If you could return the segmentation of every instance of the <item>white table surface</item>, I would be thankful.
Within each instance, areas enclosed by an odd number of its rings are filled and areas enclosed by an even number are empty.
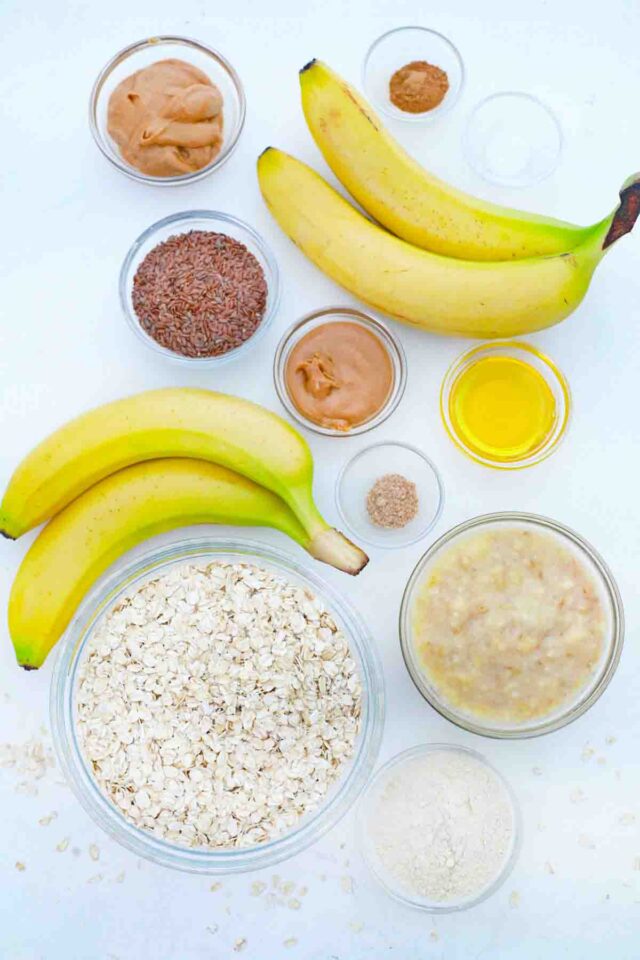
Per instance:
[[[236,941],[246,939],[241,955],[248,960],[335,960],[444,958],[454,960],[637,958],[640,952],[640,818],[638,625],[638,413],[640,293],[640,234],[624,240],[599,269],[585,303],[563,325],[529,338],[556,358],[571,382],[575,415],[566,441],[552,458],[530,471],[500,474],[470,463],[448,442],[436,412],[439,383],[451,360],[469,344],[395,327],[409,356],[409,385],[400,410],[372,437],[341,441],[310,438],[317,460],[316,499],[329,517],[335,516],[333,481],[343,460],[372,439],[403,438],[424,448],[441,468],[447,492],[444,514],[430,540],[396,552],[374,552],[369,568],[357,581],[323,570],[369,620],[383,661],[389,699],[381,758],[422,741],[460,742],[485,752],[511,780],[521,800],[526,828],[521,859],[505,888],[471,912],[434,919],[389,901],[370,879],[353,846],[353,813],[312,849],[274,870],[284,880],[309,888],[298,912],[251,892],[252,881],[272,882],[271,871],[226,880],[213,892],[208,878],[178,874],[138,860],[99,832],[54,769],[38,782],[38,795],[24,795],[16,769],[0,769],[0,957],[4,960],[182,960],[233,957]],[[468,70],[467,89],[449,118],[433,126],[395,124],[393,131],[420,160],[455,184],[498,201],[590,223],[614,206],[619,185],[639,164],[640,8],[634,0],[540,2],[524,5],[508,0],[451,0],[444,5],[378,2],[270,5],[273,17],[260,16],[266,4],[239,0],[227,6],[199,0],[111,0],[103,4],[5,0],[0,10],[3,226],[0,350],[0,483],[4,485],[21,456],[51,429],[88,407],[139,390],[167,384],[194,384],[246,395],[278,411],[271,379],[271,354],[282,331],[303,312],[330,304],[355,302],[305,260],[273,223],[260,199],[254,172],[255,158],[266,144],[281,145],[329,175],[305,127],[298,101],[297,69],[314,56],[323,57],[355,83],[369,42],[386,28],[415,21],[441,29],[458,43]],[[603,553],[616,574],[626,605],[628,633],[620,668],[608,691],[587,716],[563,731],[532,741],[500,743],[467,735],[436,715],[414,690],[399,653],[396,621],[402,588],[413,566],[432,538],[466,517],[499,509],[522,509],[550,515],[577,529]],[[257,352],[213,375],[168,365],[138,343],[123,322],[116,294],[117,270],[130,243],[152,220],[194,206],[216,208],[244,217],[268,238],[280,263],[284,292],[277,320]],[[236,65],[247,87],[248,119],[237,153],[221,171],[191,187],[154,189],[131,182],[106,163],[91,141],[86,118],[87,96],[96,72],[117,49],[136,39],[159,32],[185,33],[221,49]],[[527,89],[550,102],[560,117],[566,141],[560,168],[546,183],[518,193],[483,184],[466,165],[460,146],[466,116],[477,99],[501,89]],[[33,674],[18,670],[4,625],[0,653],[0,741],[19,745],[33,737],[49,745],[47,700],[52,664]],[[31,538],[0,545],[0,605],[4,611],[12,576]],[[59,816],[46,827],[37,821],[53,811]],[[275,533],[255,536],[287,546]],[[91,843],[99,845],[98,863],[88,853]]]

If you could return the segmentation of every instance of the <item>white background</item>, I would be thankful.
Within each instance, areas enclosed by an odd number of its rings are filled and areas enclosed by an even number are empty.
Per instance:
[[[271,380],[271,356],[281,332],[306,310],[352,300],[304,259],[271,221],[259,197],[254,170],[256,155],[269,143],[290,150],[329,175],[304,125],[298,100],[297,70],[314,55],[323,58],[357,84],[368,44],[386,28],[416,21],[444,31],[458,44],[468,68],[468,87],[449,118],[432,126],[395,124],[394,133],[422,162],[454,183],[493,199],[586,223],[601,218],[615,203],[618,187],[640,164],[638,110],[640,9],[634,0],[561,0],[523,4],[508,0],[449,0],[447,4],[362,2],[290,5],[194,0],[115,0],[100,4],[4,0],[0,13],[3,229],[0,353],[0,483],[4,485],[21,456],[50,430],[90,406],[139,390],[166,384],[195,384],[243,394],[278,410]],[[436,411],[440,381],[451,360],[469,344],[395,327],[409,355],[409,386],[400,410],[373,437],[349,440],[310,438],[317,459],[317,500],[328,516],[334,517],[333,479],[344,460],[371,439],[404,438],[425,449],[442,470],[448,499],[434,537],[465,518],[496,509],[521,509],[548,514],[577,529],[603,553],[618,579],[628,613],[627,641],[618,673],[602,701],[572,727],[538,740],[502,744],[466,735],[436,715],[414,691],[399,653],[396,621],[403,584],[428,542],[394,553],[374,552],[369,568],[357,581],[323,570],[368,619],[384,663],[388,693],[387,723],[381,758],[425,740],[468,744],[489,756],[511,780],[523,805],[525,836],[521,859],[505,889],[471,912],[434,919],[396,905],[374,886],[353,848],[353,813],[315,847],[276,869],[282,880],[309,887],[298,912],[249,893],[253,880],[272,884],[271,873],[234,878],[213,893],[207,878],[176,874],[139,861],[99,833],[54,770],[40,782],[37,797],[16,793],[17,771],[0,768],[0,957],[4,960],[182,960],[235,957],[234,942],[246,937],[245,960],[399,958],[460,960],[638,958],[640,924],[640,820],[638,624],[638,433],[640,234],[621,242],[599,269],[585,303],[561,326],[530,338],[562,366],[573,388],[574,418],[566,441],[551,459],[530,471],[503,475],[468,462],[447,440]],[[152,220],[194,206],[225,210],[247,220],[265,235],[279,259],[284,291],[279,316],[258,351],[215,375],[172,367],[139,344],[123,322],[116,294],[117,270],[130,243]],[[185,33],[217,47],[233,61],[247,87],[248,119],[237,153],[221,171],[191,187],[156,189],[133,183],[106,163],[90,139],[86,113],[89,90],[99,68],[117,49],[134,40],[159,32]],[[567,144],[554,177],[536,188],[510,192],[486,185],[467,168],[460,146],[466,116],[478,98],[502,89],[524,89],[547,99],[561,118]],[[0,654],[0,741],[19,744],[34,736],[49,744],[47,706],[51,662],[36,674],[18,670],[4,626]],[[30,540],[0,544],[0,605],[4,611],[12,576]],[[98,864],[87,855],[91,842],[101,848]],[[47,827],[37,821],[55,810],[59,817]],[[71,841],[65,853],[55,849],[66,836]],[[284,546],[275,533],[258,535]]]

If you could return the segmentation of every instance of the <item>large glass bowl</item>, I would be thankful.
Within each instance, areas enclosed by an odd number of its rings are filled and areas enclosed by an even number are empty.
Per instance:
[[[90,96],[89,113],[90,127],[96,144],[108,161],[126,175],[139,182],[162,186],[178,185],[202,179],[221,166],[233,153],[244,125],[246,109],[245,95],[240,78],[230,63],[217,51],[195,40],[168,35],[148,38],[131,44],[120,51],[106,64],[97,77]],[[176,58],[189,63],[203,71],[218,88],[223,98],[224,123],[222,148],[209,164],[193,172],[165,177],[146,174],[129,164],[122,156],[118,147],[110,137],[107,127],[107,114],[109,98],[120,82],[132,74],[160,60]]]
[[[110,836],[136,854],[162,865],[186,871],[209,874],[229,874],[271,866],[296,854],[314,842],[337,823],[358,797],[370,777],[377,757],[382,734],[384,702],[382,671],[369,634],[360,618],[345,600],[316,574],[285,553],[251,540],[194,537],[164,547],[153,549],[135,561],[122,560],[86,597],[61,641],[52,679],[50,706],[53,739],[60,763],[67,779],[84,809]],[[253,847],[217,850],[179,846],[133,826],[101,792],[82,754],[76,731],[76,679],[87,643],[100,620],[119,598],[140,584],[178,564],[215,560],[249,563],[267,569],[309,589],[323,599],[335,620],[348,639],[352,654],[358,665],[362,684],[361,726],[354,754],[340,779],[332,788],[319,808],[300,820],[299,825],[279,838]]]
[[[624,617],[622,599],[612,574],[604,561],[591,545],[576,533],[555,520],[531,514],[515,512],[505,512],[479,516],[455,527],[443,535],[427,550],[414,569],[405,588],[400,611],[400,640],[402,653],[409,673],[418,690],[428,703],[443,716],[461,728],[473,733],[495,738],[514,739],[538,736],[561,728],[584,714],[599,698],[610,682],[619,662],[624,638]],[[586,687],[578,691],[574,697],[549,715],[520,724],[482,719],[451,704],[444,698],[419,663],[414,641],[413,612],[416,596],[430,568],[445,550],[455,542],[479,531],[505,526],[550,533],[578,556],[593,575],[607,619],[607,628],[602,656],[595,672]]]
[[[142,342],[157,354],[173,362],[194,368],[210,368],[244,356],[261,339],[275,315],[279,301],[279,274],[276,260],[263,238],[250,225],[231,215],[217,211],[203,210],[193,210],[170,215],[151,225],[134,241],[123,262],[119,278],[119,298],[124,315],[130,327]],[[240,345],[218,355],[199,357],[186,356],[170,349],[157,341],[144,330],[134,308],[132,296],[135,275],[144,258],[159,244],[178,234],[188,233],[192,231],[208,231],[222,233],[242,243],[256,259],[262,268],[267,286],[267,299],[264,314],[253,334]]]

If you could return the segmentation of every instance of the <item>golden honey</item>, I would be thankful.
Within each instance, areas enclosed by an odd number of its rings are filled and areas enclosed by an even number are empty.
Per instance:
[[[451,428],[465,448],[484,459],[500,463],[522,460],[532,455],[544,445],[554,428],[557,416],[555,396],[545,377],[532,364],[512,356],[500,355],[481,357],[462,369],[451,386],[448,401],[448,412]]]

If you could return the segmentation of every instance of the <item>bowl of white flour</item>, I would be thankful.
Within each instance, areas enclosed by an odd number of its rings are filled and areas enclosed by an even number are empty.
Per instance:
[[[521,820],[517,801],[508,783],[480,754],[465,748],[443,744],[428,744],[412,748],[393,757],[374,776],[361,800],[358,821],[360,848],[371,872],[388,894],[405,903],[432,913],[452,912],[473,906],[491,895],[505,882],[517,859],[521,840]]]

